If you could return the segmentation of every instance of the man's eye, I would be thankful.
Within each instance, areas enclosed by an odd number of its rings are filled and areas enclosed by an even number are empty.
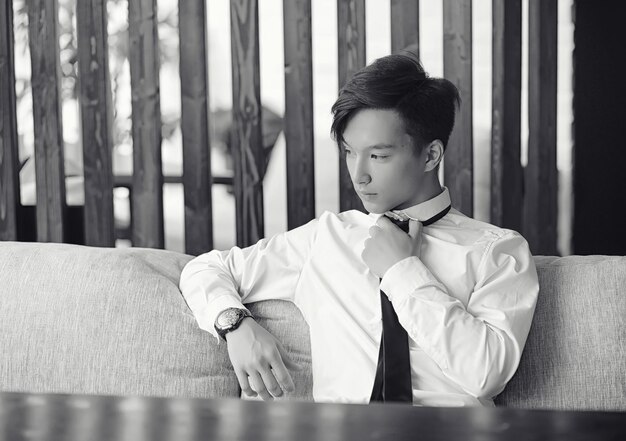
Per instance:
[[[373,154],[372,156],[371,154],[371,158],[377,160],[381,160],[385,159],[389,157],[389,155],[377,155]]]

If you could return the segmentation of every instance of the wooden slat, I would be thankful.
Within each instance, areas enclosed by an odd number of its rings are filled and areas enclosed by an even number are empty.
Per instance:
[[[461,108],[456,118],[456,122],[447,147],[444,162],[444,183],[450,190],[453,206],[468,216],[473,216],[473,152],[472,129],[472,43],[471,0],[443,0],[444,76],[458,87],[462,101]]]
[[[304,224],[315,217],[314,147],[313,116],[312,55],[311,0],[296,0],[284,2],[285,100],[286,104],[285,119],[287,177],[288,230]]]
[[[212,181],[210,155],[207,61],[206,34],[206,0],[179,0],[180,69],[182,108],[183,171],[185,210],[185,249],[188,254],[197,255],[213,249],[213,232],[211,186]]]
[[[63,139],[60,87],[60,65],[59,61],[57,0],[28,0],[29,32],[29,42],[31,58],[33,112],[36,171],[37,217],[37,240],[41,242],[64,242],[65,196]]]
[[[114,175],[114,183],[115,187],[121,187],[132,188],[132,183],[133,177],[130,175]],[[232,176],[212,176],[212,185],[223,185],[232,186],[234,185],[234,181]],[[184,179],[182,176],[170,175],[163,175],[163,184],[184,184]]]
[[[520,231],[522,227],[523,187],[523,172],[520,160],[521,84],[521,31],[522,11],[521,0],[493,0],[493,59],[492,63],[493,69],[491,158],[491,222],[502,227]]]
[[[81,0],[76,3],[77,21],[79,80],[80,92],[79,96],[81,107],[85,200],[84,205],[85,245],[110,247],[115,245],[113,201],[112,150],[113,143],[112,132],[112,98],[110,88],[107,49],[107,17],[106,0]]]
[[[392,53],[397,53],[402,50],[409,50],[414,53],[419,57],[419,0],[391,0],[391,49]]]
[[[338,0],[338,83],[340,89],[346,83],[349,78],[366,64],[366,55],[365,0]],[[355,209],[365,211],[363,206],[354,189],[343,156],[340,161],[339,171],[340,199],[340,211]]]
[[[555,255],[557,251],[557,191],[558,179],[556,163],[557,57],[557,0],[530,0],[529,5],[529,121],[528,164],[526,168],[525,183],[524,227],[523,232],[530,245],[531,250],[534,254]]]
[[[14,241],[18,239],[17,226],[17,212],[19,204],[19,183],[18,170],[19,166],[18,151],[18,138],[16,120],[16,108],[14,58],[13,31],[13,14],[12,1],[0,2],[0,240],[9,240]]]
[[[559,252],[563,253],[626,256],[626,235],[623,231],[626,217],[626,204],[625,177],[626,151],[624,138],[626,90],[626,61],[623,56],[624,48],[623,26],[626,15],[626,2],[593,2],[580,0],[573,3],[571,13],[575,20],[572,46],[559,43],[559,50],[569,49],[566,54],[558,55],[561,60],[563,55],[571,59],[574,75],[569,74],[571,78],[574,106],[566,108],[558,107],[559,117],[573,118],[572,137],[572,161],[571,188],[567,188],[571,202],[561,209],[566,218],[559,221],[559,229],[572,215],[571,236],[561,229],[559,241]],[[564,235],[571,244],[571,248],[561,241]],[[559,102],[563,97],[559,89]],[[569,174],[565,168],[562,173]]]
[[[264,165],[261,120],[259,57],[258,16],[258,0],[231,0],[231,33],[233,104],[233,123],[232,142],[235,170],[235,185],[237,228],[237,245],[248,246],[258,241],[264,234],[263,209],[263,191],[262,182]]]
[[[156,0],[134,0],[129,2],[129,25],[130,47],[129,54],[132,97],[133,177],[133,197],[131,210],[133,225],[133,245],[138,247],[163,248],[164,244],[162,172],[161,165],[161,125],[159,83],[159,59],[157,29]]]

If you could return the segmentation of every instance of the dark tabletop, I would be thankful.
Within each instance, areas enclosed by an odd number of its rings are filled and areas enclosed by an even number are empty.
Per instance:
[[[199,399],[82,396],[78,395],[52,395],[0,393],[0,440],[174,440],[178,441],[195,440],[393,440],[426,439],[451,441],[490,440],[626,440],[626,412],[583,412],[535,410],[519,410],[507,408],[423,408],[393,404],[354,405],[278,401],[273,403],[249,402],[236,399],[203,400]]]

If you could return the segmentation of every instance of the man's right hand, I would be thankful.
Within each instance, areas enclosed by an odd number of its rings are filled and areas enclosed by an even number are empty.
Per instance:
[[[228,353],[243,393],[249,396],[259,396],[264,400],[273,400],[273,397],[280,397],[285,392],[293,392],[295,387],[286,365],[292,368],[297,368],[297,365],[290,361],[285,350],[277,339],[251,318],[245,318],[237,329],[226,334]]]

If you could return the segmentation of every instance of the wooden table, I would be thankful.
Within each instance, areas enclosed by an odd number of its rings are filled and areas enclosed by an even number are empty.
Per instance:
[[[0,393],[0,440],[176,440],[324,440],[422,440],[539,440],[626,440],[626,412],[579,412],[524,410],[501,408],[424,408],[390,404],[355,405],[294,402],[249,402],[236,399],[218,399],[214,400],[84,396],[80,395],[51,395]]]

